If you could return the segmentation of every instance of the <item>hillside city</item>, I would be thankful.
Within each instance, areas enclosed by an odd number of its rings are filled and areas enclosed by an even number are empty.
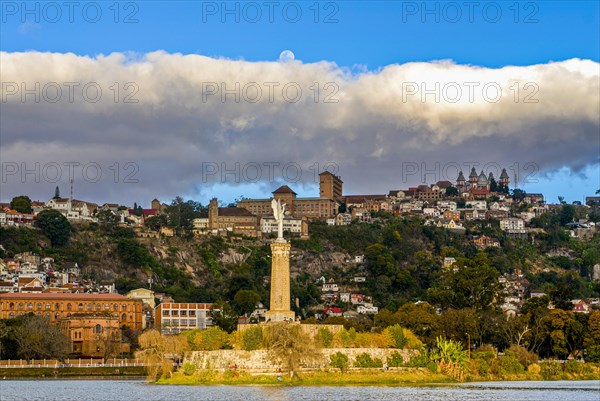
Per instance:
[[[268,309],[269,259],[268,243],[274,238],[278,227],[271,209],[272,198],[285,204],[284,233],[291,240],[292,302],[298,321],[341,325],[361,331],[400,322],[423,338],[432,340],[439,331],[462,340],[467,333],[480,343],[510,344],[513,334],[501,335],[486,326],[510,325],[526,337],[529,350],[547,355],[570,354],[577,350],[599,353],[582,339],[565,340],[564,349],[556,347],[539,328],[532,338],[531,327],[550,312],[559,310],[577,316],[600,310],[600,196],[588,196],[584,203],[549,203],[543,195],[512,188],[505,168],[498,177],[472,169],[467,176],[460,172],[456,182],[445,181],[377,194],[344,195],[342,178],[326,171],[320,174],[318,197],[300,197],[286,184],[262,199],[242,198],[226,206],[215,197],[206,205],[176,197],[169,205],[154,198],[146,209],[140,205],[101,204],[62,196],[59,186],[47,201],[31,201],[27,195],[15,196],[10,203],[0,205],[0,319],[13,319],[31,313],[45,317],[71,340],[70,354],[79,357],[107,358],[130,354],[136,347],[136,336],[153,327],[168,335],[216,326],[231,333],[237,324],[263,322]],[[19,356],[18,347],[4,342],[0,359]],[[437,328],[424,327],[435,320]]]

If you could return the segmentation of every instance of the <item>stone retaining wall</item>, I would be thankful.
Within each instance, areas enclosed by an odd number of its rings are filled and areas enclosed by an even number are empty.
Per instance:
[[[274,372],[280,367],[274,364],[269,357],[267,350],[246,351],[240,350],[219,350],[217,351],[193,351],[187,354],[184,361],[194,363],[198,369],[202,369],[225,370],[235,365],[237,369],[255,373],[262,372]],[[381,349],[383,348],[328,348],[326,349],[320,349],[321,357],[314,361],[303,361],[301,364],[303,369],[320,369],[328,367],[330,362],[330,355],[340,352],[348,356],[349,360],[349,365],[352,366],[355,360],[357,355],[364,353],[370,354],[372,358],[378,358],[385,362],[388,356],[395,352],[400,353],[405,361],[418,354],[418,350]]]

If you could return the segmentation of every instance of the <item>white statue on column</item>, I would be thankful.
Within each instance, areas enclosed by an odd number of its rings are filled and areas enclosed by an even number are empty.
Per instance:
[[[284,213],[285,209],[285,204],[278,200],[272,199],[271,205],[273,212],[274,218],[278,226],[278,231],[277,242],[285,242],[283,235],[283,223],[285,215]]]

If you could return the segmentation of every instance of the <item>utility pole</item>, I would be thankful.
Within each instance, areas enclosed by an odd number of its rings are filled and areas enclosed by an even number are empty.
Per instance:
[[[468,360],[472,359],[471,358],[471,343],[470,338],[471,338],[470,334],[466,333],[465,334],[467,335],[468,339]]]

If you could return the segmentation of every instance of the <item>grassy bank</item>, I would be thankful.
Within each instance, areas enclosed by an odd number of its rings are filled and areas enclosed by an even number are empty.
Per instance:
[[[114,377],[133,376],[144,377],[146,372],[144,367],[118,367],[120,368],[110,367],[84,368],[69,367],[57,369],[51,368],[0,368],[0,378],[57,378],[80,377]]]
[[[270,374],[254,375],[246,372],[230,371],[197,371],[193,374],[186,375],[181,371],[173,373],[170,377],[158,380],[157,384],[174,385],[274,385],[293,386],[298,385],[309,386],[414,386],[432,384],[441,384],[456,383],[454,379],[441,373],[437,373],[425,368],[410,368],[399,370],[383,371],[379,369],[364,370],[341,373],[337,370],[304,372],[293,378],[283,374],[279,382],[276,375]],[[494,381],[590,380],[600,380],[600,367],[594,364],[577,364],[578,370],[563,369],[555,364],[548,364],[550,368],[530,369],[522,373],[487,374],[485,375],[466,373],[463,379],[467,382]]]
[[[282,374],[280,382],[275,375],[253,375],[243,372],[234,372],[228,371],[224,372],[206,371],[187,376],[180,372],[175,373],[169,378],[160,379],[157,383],[171,385],[275,385],[292,386],[296,385],[309,386],[372,386],[376,385],[391,386],[411,386],[435,383],[453,383],[452,379],[447,376],[429,371],[425,369],[416,369],[402,372],[365,371],[341,373],[337,371],[322,371],[302,373],[293,378]]]

